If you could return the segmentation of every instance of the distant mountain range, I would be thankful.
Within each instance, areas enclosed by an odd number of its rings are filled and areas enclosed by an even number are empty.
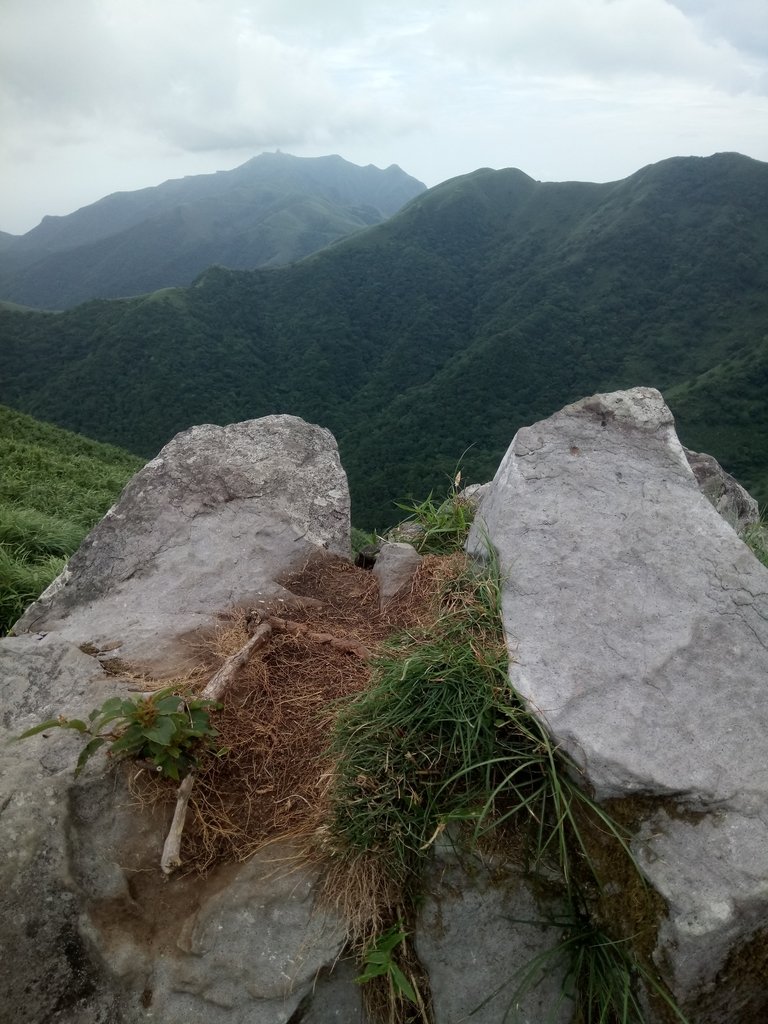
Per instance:
[[[42,418],[150,457],[178,430],[197,422],[228,422],[275,412],[291,412],[333,429],[352,485],[355,523],[378,527],[393,519],[392,498],[443,489],[463,451],[465,478],[490,477],[516,429],[590,393],[644,384],[661,388],[675,413],[682,440],[691,448],[711,452],[764,502],[768,491],[768,165],[734,153],[708,158],[675,158],[644,168],[623,181],[605,184],[537,182],[518,170],[481,170],[446,182],[417,197],[393,218],[286,268],[245,272],[210,268],[188,289],[171,289],[124,301],[91,302],[59,315],[0,309],[3,361],[0,400]]]
[[[123,297],[190,283],[204,269],[215,264],[237,269],[282,265],[298,260],[353,232],[385,220],[427,187],[394,165],[384,170],[353,165],[340,157],[300,158],[280,153],[265,153],[232,170],[168,181],[158,186],[110,195],[65,217],[45,217],[41,224],[21,237],[0,232],[0,299],[38,308],[63,309],[92,298]]]

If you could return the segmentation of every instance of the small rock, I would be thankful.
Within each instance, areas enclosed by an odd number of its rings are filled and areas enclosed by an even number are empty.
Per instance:
[[[421,556],[412,545],[407,543],[386,541],[382,543],[373,571],[378,579],[380,606],[383,609],[411,582],[422,560]]]

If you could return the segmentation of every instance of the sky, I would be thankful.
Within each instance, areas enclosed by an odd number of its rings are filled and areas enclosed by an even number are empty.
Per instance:
[[[64,215],[107,194],[158,184],[166,179],[232,168],[261,152],[278,149],[301,157],[337,153],[356,164],[398,165],[430,186],[480,167],[517,167],[539,180],[615,181],[650,163],[673,156],[735,151],[768,161],[768,4],[761,0],[358,0],[0,0],[0,230],[23,234],[47,214]]]

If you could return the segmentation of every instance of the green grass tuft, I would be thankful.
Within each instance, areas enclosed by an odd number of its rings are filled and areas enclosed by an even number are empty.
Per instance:
[[[761,562],[764,566],[768,567],[768,522],[762,518],[760,522],[748,527],[743,533],[742,538]]]
[[[420,529],[416,537],[409,534],[408,538],[421,554],[444,554],[463,549],[474,517],[475,507],[471,500],[464,498],[458,488],[461,480],[461,473],[457,472],[449,495],[442,501],[435,500],[432,493],[422,502],[397,503],[396,507],[410,514],[400,526],[415,526]],[[397,535],[399,527],[392,532]]]

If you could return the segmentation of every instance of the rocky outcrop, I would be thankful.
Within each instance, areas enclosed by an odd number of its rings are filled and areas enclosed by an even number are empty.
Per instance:
[[[313,555],[349,553],[348,495],[334,442],[328,432],[286,415],[231,426],[195,428],[177,437],[131,483],[55,584],[19,621],[17,636],[0,641],[3,711],[0,741],[0,953],[4,967],[0,1004],[9,1020],[25,1024],[358,1024],[364,1018],[354,964],[343,958],[344,931],[338,918],[316,908],[317,869],[301,864],[289,842],[269,846],[246,862],[220,865],[207,876],[164,878],[158,868],[169,808],[139,807],[119,778],[96,760],[74,781],[78,737],[58,729],[9,746],[5,741],[47,717],[83,715],[128,684],[113,672],[134,664],[160,673],[183,667],[192,645],[226,608],[288,594],[281,580]],[[480,504],[469,548],[483,557],[490,541],[499,555],[511,683],[577,767],[595,798],[632,821],[632,849],[653,896],[644,949],[694,1024],[762,1024],[768,1011],[766,922],[768,918],[768,573],[702,494],[658,391],[639,389],[584,400],[517,434],[493,482],[466,499]],[[522,847],[512,855],[499,844],[470,852],[441,821],[412,938],[429,981],[434,1024],[499,1024],[506,1019],[567,1024],[580,1015],[565,994],[573,978],[558,952],[574,929],[575,909],[549,866],[532,871]],[[406,587],[420,557],[409,544],[384,542],[376,569],[384,602]],[[615,904],[633,901],[624,876],[607,880]],[[669,1024],[651,998],[646,1024]]]
[[[55,631],[60,637],[130,663],[142,662],[156,670],[165,666],[177,669],[197,631],[210,627],[213,611],[283,593],[276,580],[319,549],[346,556],[350,553],[349,499],[347,483],[331,433],[292,416],[278,415],[227,426],[203,425],[179,434],[129,482],[118,502],[90,533],[58,579],[25,613],[15,626],[14,633]]]
[[[636,800],[640,823],[632,847],[651,886],[664,898],[667,909],[658,921],[654,960],[695,1024],[758,1024],[768,1010],[765,930],[768,906],[768,573],[701,493],[675,432],[671,415],[657,391],[639,388],[580,401],[542,422],[518,432],[495,477],[470,542],[475,551],[483,553],[483,530],[497,551],[504,580],[503,617],[511,658],[510,677],[514,686],[580,768],[598,800]]]
[[[291,848],[273,848],[242,865],[231,865],[204,878],[177,878],[169,886],[157,869],[169,812],[138,807],[121,780],[96,759],[77,781],[71,772],[81,745],[73,733],[56,729],[16,744],[7,741],[38,722],[60,715],[81,718],[111,695],[126,692],[126,683],[107,673],[129,663],[162,671],[183,668],[191,637],[213,625],[215,612],[265,596],[287,594],[277,580],[318,552],[349,554],[349,496],[331,434],[288,415],[224,427],[200,426],[177,436],[129,483],[117,505],[91,533],[57,582],[19,621],[16,636],[0,641],[3,710],[0,740],[0,880],[0,948],[3,962],[2,1017],[20,1024],[132,1024],[153,1019],[161,1024],[285,1024],[300,1007],[310,1009],[315,989],[327,995],[338,980],[324,977],[341,951],[344,935],[338,921],[314,908],[315,870],[297,866]],[[315,1015],[324,1024],[338,1018]]]
[[[748,527],[759,522],[759,510],[757,501],[730,474],[726,473],[713,456],[683,448],[686,458],[696,478],[699,488],[724,519],[740,534]]]

